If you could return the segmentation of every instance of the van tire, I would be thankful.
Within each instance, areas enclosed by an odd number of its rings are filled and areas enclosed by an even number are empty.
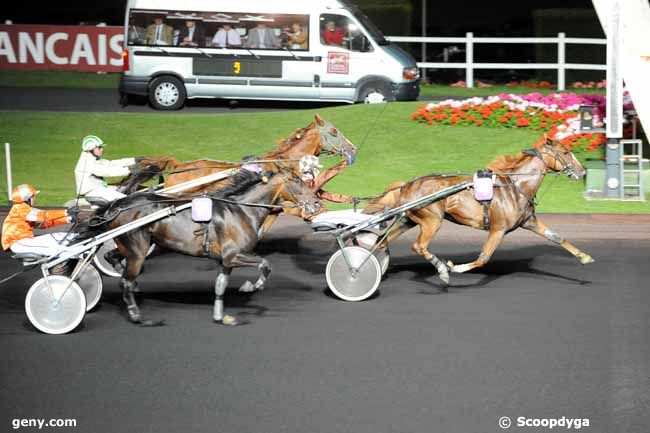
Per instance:
[[[361,89],[358,95],[357,101],[361,103],[372,103],[391,102],[395,100],[395,97],[391,85],[388,83],[380,81],[376,81],[364,85]]]
[[[165,75],[157,77],[150,83],[148,95],[151,106],[158,110],[177,110],[184,106],[187,94],[186,90],[182,81],[174,76]]]

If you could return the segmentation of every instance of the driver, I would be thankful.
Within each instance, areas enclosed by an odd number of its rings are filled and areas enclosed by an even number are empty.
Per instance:
[[[33,229],[38,224],[38,228],[46,228],[69,223],[76,223],[78,219],[78,213],[72,209],[60,209],[42,210],[34,207],[35,203],[35,197],[38,192],[32,185],[22,184],[15,187],[12,193],[13,206],[3,224],[1,241],[3,250],[10,250],[14,253],[33,253],[46,256],[51,256],[56,254],[67,245],[67,241],[71,240],[75,235],[62,232],[48,234],[34,237]]]
[[[136,163],[135,158],[127,158],[115,160],[102,159],[104,143],[101,138],[93,135],[89,135],[82,139],[82,152],[75,168],[75,177],[77,192],[78,196],[92,197],[102,199],[110,202],[125,197],[125,194],[120,193],[115,186],[108,186],[104,179],[106,177],[122,177],[130,174],[129,167]]]

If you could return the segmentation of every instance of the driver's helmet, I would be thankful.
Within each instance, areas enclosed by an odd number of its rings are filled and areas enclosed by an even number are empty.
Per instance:
[[[26,203],[30,201],[38,192],[32,185],[26,184],[17,185],[13,190],[11,198],[14,203],[17,204]]]
[[[91,151],[97,147],[103,147],[104,143],[102,139],[94,135],[88,135],[82,139],[82,150],[85,151]]]

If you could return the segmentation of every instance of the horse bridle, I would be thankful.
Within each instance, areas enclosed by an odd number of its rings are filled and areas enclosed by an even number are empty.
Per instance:
[[[557,150],[545,143],[542,148],[546,150],[545,152],[541,152],[537,149],[533,149],[525,150],[524,153],[534,156],[540,159],[548,169],[549,166],[544,159],[543,155],[551,155],[556,163],[560,162],[559,163],[562,167],[561,173],[567,174],[569,176],[575,176],[576,174],[573,164],[567,162],[562,158]]]
[[[329,128],[333,126],[326,122],[322,126],[316,122],[316,127],[320,135],[321,147],[325,150],[342,156],[346,158],[350,164],[354,162],[355,154],[348,154],[346,147],[346,143],[349,143],[345,136],[337,130],[337,135],[334,135],[329,132]]]
[[[306,183],[302,179],[298,177],[292,172],[287,172],[293,179],[288,178],[284,177],[284,182],[282,182],[281,188],[279,188],[273,199],[273,203],[277,199],[283,189],[287,188],[286,189],[292,200],[296,205],[296,207],[300,207],[303,211],[307,213],[311,213],[306,207],[311,204],[306,201],[297,199],[297,196],[289,185],[289,181],[296,180],[302,183]]]

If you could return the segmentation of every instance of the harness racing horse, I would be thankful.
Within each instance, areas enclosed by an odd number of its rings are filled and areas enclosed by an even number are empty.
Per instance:
[[[547,172],[563,173],[574,180],[580,180],[586,173],[576,157],[557,140],[548,139],[514,156],[500,156],[487,166],[496,174],[497,182],[493,198],[488,206],[489,227],[485,227],[484,208],[474,197],[472,191],[465,190],[425,206],[413,209],[405,213],[408,219],[390,233],[378,248],[384,248],[393,240],[416,225],[420,226],[420,233],[413,245],[412,249],[435,267],[445,287],[449,284],[449,272],[463,273],[486,264],[506,234],[520,227],[527,229],[561,246],[585,264],[593,262],[592,257],[576,248],[556,232],[544,224],[535,214],[535,197]],[[441,226],[443,219],[478,229],[488,230],[488,237],[477,260],[465,264],[455,265],[450,262],[445,263],[429,251],[428,245]],[[469,176],[429,175],[407,183],[398,182],[389,186],[385,195],[373,201],[364,209],[364,213],[375,213],[387,208],[393,208],[456,184],[473,181]]]
[[[205,224],[193,222],[191,209],[186,209],[141,228],[129,232],[115,239],[119,251],[126,258],[126,265],[120,284],[130,320],[134,323],[150,326],[162,323],[143,319],[134,297],[134,289],[148,250],[152,242],[171,250],[193,256],[206,256],[219,262],[222,267],[215,281],[216,298],[214,303],[213,318],[215,322],[231,325],[239,324],[236,318],[224,314],[223,298],[232,269],[239,267],[257,267],[261,273],[254,284],[247,280],[239,289],[244,293],[263,289],[271,270],[267,260],[254,254],[253,250],[258,242],[258,230],[274,205],[289,202],[301,207],[308,215],[317,212],[321,205],[308,186],[290,171],[272,174],[268,177],[242,169],[234,178],[234,184],[211,196],[213,203],[211,219]],[[100,229],[109,230],[172,205],[178,206],[190,201],[147,193],[139,193],[124,198],[110,204],[101,214],[108,220]]]
[[[334,125],[315,114],[314,122],[306,127],[298,129],[292,133],[290,137],[282,141],[277,148],[258,158],[263,161],[277,161],[260,164],[263,170],[278,171],[280,167],[288,167],[298,174],[298,160],[302,157],[308,155],[318,156],[322,154],[340,155],[352,162],[356,155],[357,149]],[[170,156],[144,158],[138,162],[134,170],[136,174],[128,176],[121,184],[121,190],[127,194],[134,192],[140,184],[158,176],[169,173],[164,182],[166,188],[226,170],[241,167],[243,163],[232,163],[223,161],[201,160],[186,162],[181,162]],[[229,184],[230,180],[226,178],[212,183],[186,190],[185,192],[214,191]]]

